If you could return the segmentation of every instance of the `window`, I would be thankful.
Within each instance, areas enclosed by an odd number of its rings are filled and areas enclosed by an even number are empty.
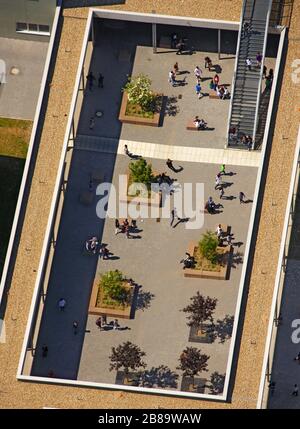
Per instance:
[[[27,29],[27,24],[25,23],[17,23],[16,25],[16,29],[17,33],[19,31],[26,31]]]
[[[26,23],[17,22],[16,25],[16,31],[22,33],[34,34],[41,35],[50,35],[50,29],[49,25]]]
[[[31,32],[38,32],[38,25],[36,24],[28,24],[28,30]]]

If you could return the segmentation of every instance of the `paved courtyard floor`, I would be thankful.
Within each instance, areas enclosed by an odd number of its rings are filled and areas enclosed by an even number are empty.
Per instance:
[[[245,246],[249,217],[252,204],[240,205],[238,199],[223,201],[224,211],[217,215],[205,215],[203,228],[188,231],[182,223],[175,228],[170,227],[170,219],[162,219],[158,224],[154,218],[138,222],[141,239],[126,239],[124,234],[114,235],[114,219],[106,219],[102,241],[109,244],[109,248],[119,259],[98,262],[97,275],[110,270],[118,269],[142,286],[137,303],[136,315],[134,320],[119,319],[121,327],[129,329],[117,331],[100,331],[95,324],[97,316],[89,316],[78,376],[79,380],[107,383],[115,383],[116,372],[109,372],[109,356],[111,348],[127,340],[139,345],[146,353],[145,359],[149,368],[166,365],[180,376],[180,371],[176,370],[179,356],[186,346],[195,346],[210,356],[208,373],[201,374],[206,379],[215,371],[225,375],[230,339],[221,342],[219,337],[213,344],[200,344],[188,341],[189,329],[186,324],[186,316],[180,310],[189,303],[189,299],[198,291],[202,294],[217,298],[218,302],[215,314],[215,321],[234,315],[242,265],[238,263],[233,265],[229,281],[184,278],[182,267],[179,262],[186,252],[189,241],[193,240],[197,241],[205,230],[214,230],[219,222],[231,225],[235,238],[234,243],[244,243],[234,247],[234,258],[237,262],[239,253],[243,257]],[[182,172],[175,175],[178,181],[195,183],[197,181],[205,183],[205,198],[211,195],[219,202],[218,192],[214,190],[213,179],[218,167],[214,165],[191,163],[180,163],[185,168]],[[233,184],[228,188],[227,194],[236,197],[241,189],[251,198],[253,195],[257,169],[228,166],[229,171],[233,171],[237,175],[227,176],[223,179]],[[115,174],[126,171],[128,159],[123,156],[117,156]],[[165,171],[165,163],[160,160],[152,159],[153,168],[157,171]]]
[[[12,118],[33,120],[39,93],[41,80],[48,47],[48,43],[40,42],[24,41],[5,38],[0,38],[0,59],[5,61],[6,69],[6,82],[0,86],[0,117],[7,117]],[[19,70],[19,74],[15,75],[10,72],[13,66]]]

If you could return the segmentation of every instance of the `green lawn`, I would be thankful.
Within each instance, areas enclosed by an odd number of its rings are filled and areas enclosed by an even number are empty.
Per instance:
[[[0,118],[0,190],[1,200],[0,207],[0,276],[1,276],[11,230],[20,185],[22,177],[28,145],[32,126],[32,122],[28,121]]]

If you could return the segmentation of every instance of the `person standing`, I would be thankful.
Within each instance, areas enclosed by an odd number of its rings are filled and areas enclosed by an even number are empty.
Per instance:
[[[64,311],[66,304],[66,300],[64,298],[60,298],[60,300],[58,302],[58,306],[61,311]]]
[[[198,99],[200,99],[202,95],[201,91],[201,87],[199,83],[197,83],[195,87],[196,94],[198,97]]]
[[[73,330],[75,336],[78,332],[78,322],[77,321],[73,321]]]
[[[47,357],[48,352],[48,348],[46,344],[45,343],[42,347],[42,356],[43,358]]]
[[[259,69],[261,66],[263,57],[261,53],[259,51],[256,56],[256,64]]]
[[[245,203],[245,199],[244,201],[245,197],[245,195],[241,190],[239,193],[239,198],[240,204]]]
[[[86,78],[88,82],[89,90],[92,91],[93,83],[95,79],[94,75],[93,74],[91,70],[86,77]]]
[[[104,83],[104,76],[100,73],[99,72],[98,79],[98,86],[99,88],[103,88],[104,86],[103,81]]]
[[[173,67],[173,70],[175,75],[178,74],[179,70],[178,62],[176,62]]]
[[[294,384],[294,388],[292,394],[294,396],[298,396],[299,389],[297,384]]]
[[[196,78],[198,82],[202,80],[202,71],[197,65],[194,70],[194,73]]]
[[[175,219],[179,220],[180,222],[180,218],[179,218],[177,213],[177,209],[174,207],[171,211],[171,219],[170,226],[172,226]]]
[[[212,66],[212,62],[210,58],[208,56],[206,57],[205,58],[205,69],[208,68],[210,72]]]
[[[249,58],[246,59],[246,64],[248,71],[251,71],[252,67],[252,60]]]
[[[221,185],[221,176],[219,172],[216,176],[215,181],[215,190],[217,190]]]
[[[95,125],[95,121],[94,117],[92,117],[90,118],[89,129],[92,130],[93,130],[93,129]]]
[[[124,154],[130,157],[131,155],[131,153],[130,153],[127,145],[125,143],[124,148]]]
[[[262,75],[263,79],[266,78],[267,74],[267,68],[264,64],[263,69],[263,74]]]
[[[215,75],[213,79],[214,86],[214,90],[216,90],[219,84],[219,78],[218,74],[215,74]]]
[[[220,175],[226,175],[225,166],[225,164],[221,164],[220,169]]]
[[[117,235],[120,231],[120,227],[119,220],[117,219],[115,219],[115,235]]]
[[[169,72],[169,77],[168,81],[173,85],[171,86],[175,86],[176,82],[173,70],[172,70],[170,71]]]
[[[118,319],[115,319],[113,322],[113,330],[117,330],[119,327]]]

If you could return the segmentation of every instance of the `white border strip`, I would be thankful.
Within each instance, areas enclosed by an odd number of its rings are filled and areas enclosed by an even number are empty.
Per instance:
[[[62,151],[58,168],[58,172],[54,189],[45,236],[36,279],[34,291],[28,318],[20,359],[17,372],[17,378],[20,378],[25,358],[28,340],[31,328],[31,324],[37,300],[40,287],[40,283],[44,267],[44,263],[46,256],[51,233],[52,225],[54,217],[57,200],[60,191],[61,181],[61,175],[63,170],[66,152],[68,144],[71,127],[76,103],[77,95],[81,77],[81,73],[87,48],[92,16],[92,10],[90,10],[87,20],[87,25],[85,31],[81,53],[72,98],[68,118]]]
[[[265,158],[266,149],[269,136],[269,129],[272,116],[274,99],[277,87],[278,74],[281,62],[282,51],[285,37],[286,30],[284,29],[281,34],[277,55],[277,59],[274,73],[275,77],[272,88],[272,91],[269,103],[267,118],[265,129],[261,155],[261,161],[258,172],[257,177],[254,198],[255,203],[252,208],[247,237],[248,237],[244,257],[244,261],[247,261],[247,264],[243,263],[239,292],[237,302],[233,329],[226,372],[226,376],[224,388],[227,394],[227,391],[230,379],[227,374],[231,375],[231,370],[233,361],[233,357],[235,346],[237,330],[239,322],[239,318],[243,294],[244,284],[248,263],[248,259],[250,250],[250,245],[252,238],[254,224],[257,208],[258,199]]]
[[[300,128],[299,126],[297,141],[295,149],[294,159],[291,177],[290,187],[288,196],[285,216],[282,236],[279,254],[275,284],[270,314],[267,338],[266,343],[263,363],[262,368],[260,385],[258,398],[257,403],[257,408],[260,409],[262,405],[264,391],[264,387],[266,382],[266,372],[269,355],[270,348],[271,346],[272,334],[274,326],[274,318],[280,283],[282,271],[282,264],[286,242],[291,207],[297,171],[297,166],[299,157],[300,149]],[[278,336],[276,334],[275,338]]]
[[[58,22],[61,10],[61,6],[57,6],[56,9],[53,22],[52,31],[47,52],[42,79],[40,87],[39,95],[34,118],[33,126],[24,168],[15,211],[13,223],[11,230],[9,242],[7,249],[6,256],[1,279],[0,288],[0,306],[2,299],[5,285],[12,252],[17,227],[21,208],[28,175],[36,134],[45,88],[54,44]]]
[[[255,203],[252,208],[248,230],[246,247],[235,313],[235,319],[229,352],[223,394],[219,395],[197,394],[185,392],[177,391],[136,387],[113,384],[89,382],[65,379],[57,379],[22,375],[22,369],[24,364],[28,340],[31,327],[31,322],[34,312],[38,293],[40,286],[40,281],[44,266],[44,261],[48,246],[56,203],[60,185],[61,174],[64,162],[75,105],[77,97],[77,92],[79,85],[83,63],[87,47],[88,38],[91,22],[94,12],[99,12],[99,9],[94,9],[90,8],[89,13],[77,74],[66,132],[59,166],[57,179],[53,195],[51,207],[38,272],[24,339],[17,374],[17,379],[29,381],[43,382],[47,382],[55,384],[82,386],[98,388],[106,388],[114,390],[123,390],[152,393],[170,396],[179,396],[218,401],[226,401],[229,382],[231,374],[232,360],[235,346],[236,336],[239,319],[240,308],[249,253],[258,198],[266,148],[266,144],[268,139],[268,127],[266,127],[260,164],[257,177],[254,198]],[[105,18],[112,18],[116,14],[123,17],[117,19],[125,19],[126,14],[134,16],[136,21],[137,14],[128,12],[124,13],[109,11],[109,15]],[[273,105],[269,104],[268,118],[269,124],[272,112]],[[149,16],[153,19],[153,14],[140,14]],[[168,22],[172,22],[172,17],[168,17]],[[273,85],[273,92],[275,92],[276,85]],[[104,10],[106,16],[108,10]]]

